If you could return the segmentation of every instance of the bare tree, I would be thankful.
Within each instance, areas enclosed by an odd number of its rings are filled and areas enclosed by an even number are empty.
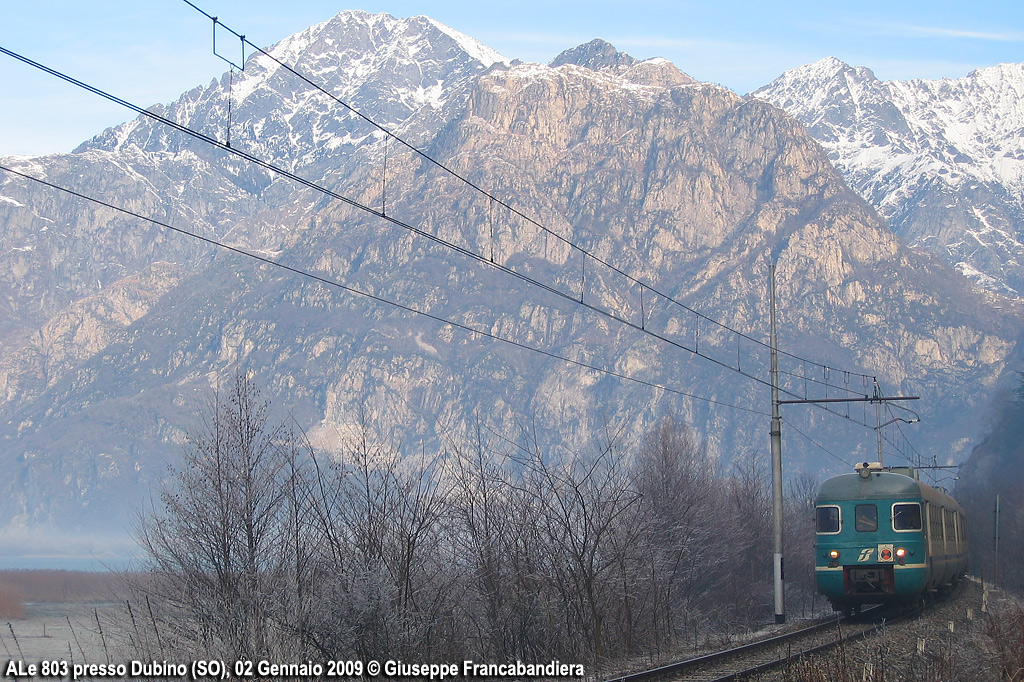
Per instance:
[[[816,594],[815,564],[813,550],[815,536],[814,519],[815,500],[819,483],[816,476],[806,473],[800,473],[787,480],[784,507],[786,530],[785,540],[786,572],[788,601],[799,601],[805,616],[814,609]]]
[[[662,420],[644,442],[635,460],[635,485],[642,496],[641,514],[636,522],[643,531],[641,539],[648,562],[643,572],[641,601],[648,609],[643,629],[650,644],[656,648],[672,642],[683,629],[691,627],[703,611],[697,603],[705,588],[708,576],[713,574],[721,556],[713,550],[719,531],[720,514],[716,513],[714,470],[694,432],[670,415]]]
[[[309,508],[309,479],[305,472],[304,448],[291,430],[269,422],[268,408],[249,374],[239,374],[223,396],[218,393],[210,407],[209,418],[200,430],[190,435],[181,465],[170,468],[170,482],[160,496],[160,509],[140,520],[138,534],[164,608],[187,616],[185,620],[172,618],[166,627],[185,637],[185,647],[198,645],[231,658],[252,658],[276,652],[289,637],[282,632],[304,627],[301,603],[310,556],[303,535]]]
[[[514,486],[504,465],[505,459],[494,446],[486,442],[482,423],[477,419],[470,438],[463,444],[454,444],[453,469],[455,480],[453,506],[457,525],[453,533],[456,550],[465,562],[468,573],[465,577],[466,597],[461,609],[472,629],[472,637],[480,642],[480,649],[495,661],[517,653],[524,631],[517,622],[515,605],[519,600],[524,577],[513,568],[522,559],[516,539],[521,529],[513,512]]]
[[[327,474],[321,474],[321,497],[317,522],[324,525],[325,552],[334,572],[322,582],[323,612],[331,614],[321,625],[324,641],[332,641],[336,652],[353,653],[367,660],[387,655],[417,655],[421,661],[452,652],[462,636],[454,634],[454,601],[451,585],[460,566],[455,556],[450,527],[452,522],[452,480],[445,455],[429,456],[423,451],[417,456],[403,457],[400,448],[369,419],[365,405],[359,409],[357,426]]]
[[[765,614],[770,603],[771,569],[772,506],[769,467],[756,455],[752,454],[735,460],[729,478],[724,481],[719,500],[720,533],[716,549],[724,559],[714,573],[718,584],[714,592],[723,616],[728,615],[727,623],[733,626],[748,622],[757,622]]]
[[[613,593],[614,567],[622,560],[615,553],[630,544],[613,542],[624,520],[639,502],[640,496],[630,484],[625,453],[620,451],[616,437],[611,437],[591,455],[571,455],[563,457],[556,463],[549,462],[535,442],[520,461],[525,466],[523,485],[529,496],[527,508],[537,521],[544,562],[541,569],[560,595],[566,632],[573,647],[565,652],[581,659],[591,655],[602,661],[608,654],[607,620],[610,614],[608,596]]]
[[[280,660],[401,657],[426,662],[466,658],[498,660],[571,660],[596,664],[627,655],[654,653],[708,627],[754,621],[767,592],[769,497],[763,468],[756,459],[740,461],[727,478],[718,477],[695,434],[675,419],[665,418],[636,450],[624,447],[620,433],[609,428],[603,441],[577,452],[552,451],[527,429],[516,442],[478,422],[462,440],[453,435],[446,451],[430,451],[421,444],[413,456],[361,407],[351,437],[333,458],[317,457],[299,430],[274,423],[250,375],[242,375],[210,404],[208,420],[190,436],[181,464],[174,468],[154,510],[140,521],[138,534],[153,573],[132,614],[133,641],[146,658],[199,650],[231,660],[271,657]]]

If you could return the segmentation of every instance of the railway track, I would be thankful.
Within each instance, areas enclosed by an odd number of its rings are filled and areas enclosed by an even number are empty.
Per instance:
[[[861,617],[852,619],[836,619],[814,625],[792,632],[725,650],[639,672],[612,678],[606,682],[637,682],[683,680],[701,682],[723,682],[727,680],[739,680],[783,666],[799,657],[815,654],[832,648],[843,642],[848,642],[867,637],[879,631],[888,624],[918,615],[919,611],[906,612],[895,614],[890,610],[879,607],[865,612]]]

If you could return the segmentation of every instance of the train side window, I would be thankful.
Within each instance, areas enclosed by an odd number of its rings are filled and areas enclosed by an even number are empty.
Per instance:
[[[922,523],[921,508],[919,503],[898,503],[893,505],[893,529],[896,531],[918,531],[922,529]]]
[[[877,531],[878,527],[877,516],[877,507],[873,504],[858,504],[855,508],[855,529],[860,532],[872,532]]]
[[[816,533],[823,534],[833,534],[840,532],[840,508],[837,506],[818,506],[816,509]]]
[[[941,508],[935,505],[928,504],[929,533],[931,541],[943,541],[944,539],[942,512]]]

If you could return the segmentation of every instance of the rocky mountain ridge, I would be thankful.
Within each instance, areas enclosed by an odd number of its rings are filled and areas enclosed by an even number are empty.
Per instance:
[[[513,440],[531,432],[549,453],[587,449],[611,431],[632,443],[663,415],[673,413],[696,427],[717,467],[765,448],[767,392],[727,368],[740,362],[749,373],[764,369],[765,349],[637,287],[597,259],[752,337],[764,338],[768,258],[777,259],[783,344],[793,353],[870,374],[899,390],[928,396],[921,413],[935,426],[925,442],[944,458],[957,458],[972,438],[969,414],[1015,356],[1022,312],[1013,300],[988,301],[937,261],[907,248],[865,202],[849,190],[805,128],[772,106],[690,78],[664,60],[637,61],[598,42],[569,50],[549,65],[511,64],[426,20],[346,13],[283,43],[339,92],[353,93],[363,111],[380,111],[402,137],[551,230],[544,232],[400,145],[269,67],[222,79],[159,110],[208,134],[226,130],[228,90],[233,93],[232,143],[484,258],[473,260],[369,214],[139,119],[105,132],[71,154],[3,162],[178,224],[432,316],[433,321],[207,247],[4,174],[0,186],[0,252],[11,267],[1,285],[10,321],[0,342],[0,467],[8,474],[3,511],[11,528],[116,526],[178,453],[211,388],[240,369],[247,369],[324,453],[341,450],[366,416],[411,452],[451,447],[476,423]],[[792,426],[853,460],[875,447],[872,433],[813,410],[787,417]],[[821,470],[822,453],[790,434],[790,459],[798,469]],[[793,391],[823,383],[797,360],[784,361]],[[641,323],[672,343],[618,323],[595,308]],[[542,291],[507,273],[524,274],[551,287]],[[607,374],[560,361],[551,354],[615,372]],[[388,35],[393,50],[368,39]],[[706,359],[680,349],[698,345]]]
[[[1024,291],[1024,134],[1024,64],[1005,64],[977,70],[959,79],[881,81],[866,67],[852,67],[832,57],[791,70],[752,94],[782,108],[806,124],[850,185],[870,202],[911,245],[928,248],[982,287],[1018,296]]]

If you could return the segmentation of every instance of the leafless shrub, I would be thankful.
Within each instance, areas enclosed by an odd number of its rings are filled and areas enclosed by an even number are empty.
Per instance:
[[[350,442],[343,459],[335,464],[330,485],[336,492],[326,504],[324,535],[332,542],[331,556],[341,560],[333,567],[335,573],[329,598],[335,606],[335,622],[321,624],[329,630],[347,633],[344,645],[365,658],[416,653],[425,658],[450,654],[459,637],[453,633],[452,585],[456,566],[450,540],[452,481],[446,456],[430,458],[422,455],[403,459],[398,449],[377,434],[363,418],[359,432]]]
[[[1024,606],[1018,601],[1005,601],[997,605],[986,621],[987,648],[993,653],[1000,671],[1000,678],[1009,682],[1021,682],[1024,678]]]
[[[798,606],[802,617],[809,617],[815,614],[816,607],[827,604],[817,593],[813,548],[815,539],[814,518],[815,499],[819,482],[815,476],[808,474],[798,474],[787,479],[784,503],[784,519],[785,527],[784,542],[786,593],[791,612],[795,612]]]
[[[12,570],[0,572],[0,584],[17,590],[25,601],[55,603],[111,600],[121,579],[115,574],[111,573],[71,571],[65,570],[34,570]]]
[[[15,619],[24,617],[24,600],[20,590],[8,584],[0,583],[0,618]]]
[[[146,583],[136,579],[125,603],[127,645],[135,654],[160,660],[179,652],[201,651],[233,660],[271,657],[280,660],[400,657],[425,662],[469,657],[481,660],[581,661],[595,666],[630,655],[658,656],[687,643],[757,621],[768,602],[770,564],[765,544],[770,506],[767,483],[756,460],[745,461],[724,478],[716,475],[694,433],[668,418],[638,447],[628,447],[612,427],[602,441],[573,452],[551,452],[526,429],[515,439],[488,429],[483,420],[466,436],[452,435],[445,451],[408,454],[360,409],[355,431],[336,460],[319,459],[300,432],[270,423],[267,405],[250,379],[242,375],[210,408],[208,423],[191,437],[181,465],[170,470],[173,483],[139,524],[139,538],[150,559]]]

